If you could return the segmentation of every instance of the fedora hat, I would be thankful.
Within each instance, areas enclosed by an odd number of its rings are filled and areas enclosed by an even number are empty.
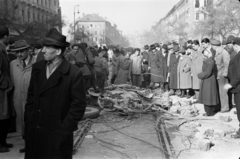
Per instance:
[[[155,44],[151,44],[153,45],[150,45],[150,50],[152,50],[156,49],[156,48]]]
[[[19,40],[14,43],[14,47],[11,49],[10,50],[14,52],[26,49],[30,47],[30,44],[29,46],[25,40]]]
[[[66,40],[66,36],[62,35],[56,28],[51,28],[53,29],[50,29],[45,38],[44,37],[42,44],[43,42],[43,45],[47,46],[51,46],[66,47],[70,46],[70,42],[69,44]]]

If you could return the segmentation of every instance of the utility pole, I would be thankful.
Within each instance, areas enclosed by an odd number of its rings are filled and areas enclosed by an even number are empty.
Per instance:
[[[75,5],[74,8],[74,25],[73,23],[74,27],[74,43],[76,43],[75,32],[75,28],[76,24],[75,19],[75,8],[78,7],[78,12],[76,13],[80,13],[79,10],[79,5]]]

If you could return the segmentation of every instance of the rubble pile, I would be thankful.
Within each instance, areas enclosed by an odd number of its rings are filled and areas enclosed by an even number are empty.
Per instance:
[[[132,113],[142,113],[148,111],[160,111],[164,109],[165,110],[170,112],[171,113],[178,115],[189,117],[193,117],[197,115],[198,115],[198,111],[194,106],[191,101],[187,100],[178,100],[171,97],[169,97],[169,93],[168,92],[164,92],[160,89],[148,90],[150,89],[144,89],[130,85],[124,84],[120,85],[112,85],[108,87],[105,87],[105,93],[101,95],[99,95],[98,99],[98,103],[101,109],[112,109],[122,111],[122,112],[127,114]]]

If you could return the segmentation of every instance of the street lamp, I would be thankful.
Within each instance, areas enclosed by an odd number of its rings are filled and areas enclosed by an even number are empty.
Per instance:
[[[76,43],[75,34],[75,24],[76,26],[75,21],[75,10],[77,6],[78,12],[76,13],[80,13],[79,10],[79,5],[75,5],[74,8],[74,43]]]

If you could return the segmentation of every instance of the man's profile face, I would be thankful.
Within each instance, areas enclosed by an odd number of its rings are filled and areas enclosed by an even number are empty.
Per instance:
[[[204,42],[203,41],[202,46],[205,50],[207,48],[209,44]]]
[[[53,47],[49,46],[44,46],[42,51],[46,54],[44,54],[44,59],[47,61],[51,61],[55,59],[57,56],[57,49]]]

